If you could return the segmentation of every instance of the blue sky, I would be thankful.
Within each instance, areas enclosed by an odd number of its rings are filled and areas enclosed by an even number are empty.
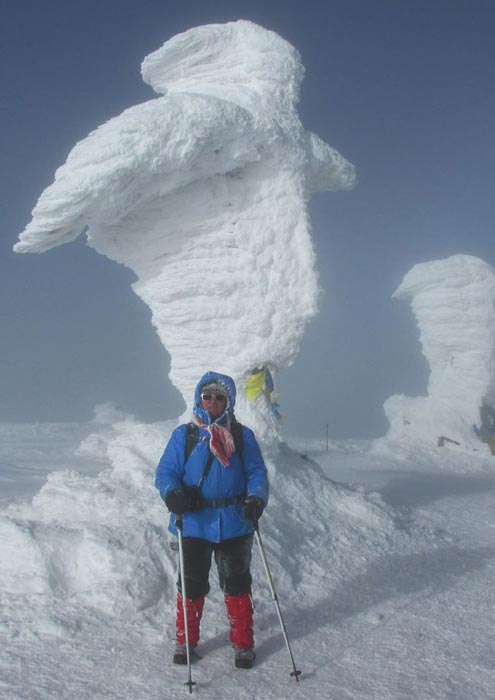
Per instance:
[[[80,241],[40,255],[15,255],[11,250],[36,201],[74,144],[92,129],[129,106],[153,97],[152,90],[141,81],[139,69],[142,58],[175,34],[195,25],[246,18],[277,31],[299,49],[306,69],[299,108],[303,124],[339,150],[358,167],[359,185],[352,193],[320,193],[310,202],[322,295],[320,314],[309,328],[296,363],[281,376],[282,404],[288,432],[324,437],[326,423],[333,438],[375,436],[386,431],[382,402],[393,393],[422,394],[427,386],[428,370],[420,351],[417,329],[407,304],[390,299],[405,273],[416,263],[460,253],[475,254],[495,266],[493,176],[495,157],[495,51],[493,39],[495,4],[489,1],[441,1],[344,0],[311,3],[205,0],[188,2],[107,0],[28,2],[19,0],[2,11],[0,77],[2,86],[1,137],[0,338],[0,421],[88,420],[95,404],[110,400],[147,421],[176,416],[183,409],[180,397],[167,378],[169,360],[151,326],[149,311],[130,289],[133,274],[98,255]]]

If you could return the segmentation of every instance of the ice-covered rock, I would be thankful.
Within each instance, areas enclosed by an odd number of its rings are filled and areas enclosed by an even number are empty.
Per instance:
[[[399,395],[393,396],[386,401],[385,409],[391,427],[385,439],[406,446],[425,443],[486,452],[488,448],[480,443],[478,434],[481,427],[480,410],[482,406],[495,407],[495,270],[487,263],[475,257],[464,255],[456,255],[446,259],[415,265],[405,277],[393,296],[409,299],[419,328],[422,351],[430,366],[430,373],[427,396],[410,397]]]
[[[86,230],[89,246],[132,269],[138,277],[132,288],[152,310],[152,321],[171,357],[170,379],[181,391],[190,411],[194,385],[203,371],[214,370],[233,375],[239,387],[238,415],[249,410],[241,389],[253,367],[269,365],[273,373],[293,362],[307,323],[317,310],[318,285],[307,208],[310,192],[351,188],[355,180],[354,168],[339,153],[303,127],[295,111],[304,70],[297,50],[280,36],[248,21],[240,21],[198,27],[174,37],[143,60],[142,77],[162,96],[130,108],[98,128],[73,148],[65,164],[56,171],[54,183],[43,192],[15,248],[16,252],[41,252],[74,239]],[[277,433],[277,422],[268,411],[250,412],[250,423],[266,441]]]

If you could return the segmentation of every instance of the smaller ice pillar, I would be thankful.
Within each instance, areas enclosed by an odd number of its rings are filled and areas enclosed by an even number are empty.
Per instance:
[[[476,448],[480,447],[477,432],[481,424],[480,409],[484,406],[495,406],[495,270],[485,262],[475,257],[464,255],[456,255],[446,259],[415,265],[405,277],[393,296],[409,299],[419,328],[422,351],[430,366],[430,374],[427,395],[418,397],[394,396],[385,401],[385,412],[391,424],[387,438],[399,441],[417,440]]]

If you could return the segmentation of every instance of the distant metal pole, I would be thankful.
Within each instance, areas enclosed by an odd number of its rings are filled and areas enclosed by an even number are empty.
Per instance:
[[[326,450],[328,453],[329,449],[329,425],[327,422],[326,427]]]

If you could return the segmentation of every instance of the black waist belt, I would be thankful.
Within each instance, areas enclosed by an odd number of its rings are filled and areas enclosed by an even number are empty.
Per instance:
[[[239,496],[220,499],[202,499],[202,507],[207,507],[220,508],[231,505],[235,505],[242,504],[246,498],[245,494]]]

